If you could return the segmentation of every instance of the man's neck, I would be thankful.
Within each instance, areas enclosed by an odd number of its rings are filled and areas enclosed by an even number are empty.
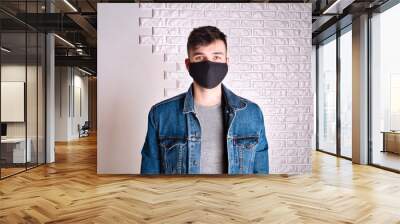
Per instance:
[[[194,82],[193,84],[194,96],[194,100],[196,104],[203,106],[213,106],[218,104],[221,103],[222,89],[221,84],[220,84],[216,87],[212,89],[207,89],[200,86]]]

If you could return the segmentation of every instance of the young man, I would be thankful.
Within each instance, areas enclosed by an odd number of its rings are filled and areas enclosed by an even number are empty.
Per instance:
[[[184,60],[190,75],[194,80],[187,92],[163,101],[154,105],[149,112],[147,134],[142,150],[141,174],[236,174],[269,173],[268,156],[268,145],[265,133],[263,114],[258,105],[244,98],[237,96],[221,83],[228,71],[227,43],[225,34],[215,27],[206,26],[193,29],[189,36],[187,44],[188,58]]]

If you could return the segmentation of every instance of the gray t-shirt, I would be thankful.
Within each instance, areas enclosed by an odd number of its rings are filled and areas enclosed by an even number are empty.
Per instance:
[[[224,158],[225,154],[224,140],[223,113],[221,103],[211,106],[202,106],[195,103],[195,109],[196,115],[200,121],[201,131],[201,148],[200,169],[200,173],[205,174],[222,174],[224,171],[225,162]]]

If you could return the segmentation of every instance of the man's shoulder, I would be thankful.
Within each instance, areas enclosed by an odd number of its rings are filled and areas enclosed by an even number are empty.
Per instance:
[[[180,94],[179,94],[170,98],[168,98],[157,103],[152,106],[152,110],[159,110],[163,108],[179,105],[179,104],[185,97],[186,93],[182,93]]]
[[[250,110],[253,112],[254,111],[261,112],[261,107],[255,102],[246,98],[239,96],[242,102],[244,102],[246,105],[245,109]]]
[[[246,104],[246,106],[240,111],[243,111],[246,117],[247,116],[251,116],[253,118],[251,119],[257,118],[257,120],[263,120],[263,113],[261,107],[255,102],[246,98],[239,96],[242,99],[240,100]]]

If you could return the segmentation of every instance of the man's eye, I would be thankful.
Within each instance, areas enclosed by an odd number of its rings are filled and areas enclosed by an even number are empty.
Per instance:
[[[196,57],[194,57],[194,60],[197,61],[201,61],[202,59],[202,57],[200,56]]]

